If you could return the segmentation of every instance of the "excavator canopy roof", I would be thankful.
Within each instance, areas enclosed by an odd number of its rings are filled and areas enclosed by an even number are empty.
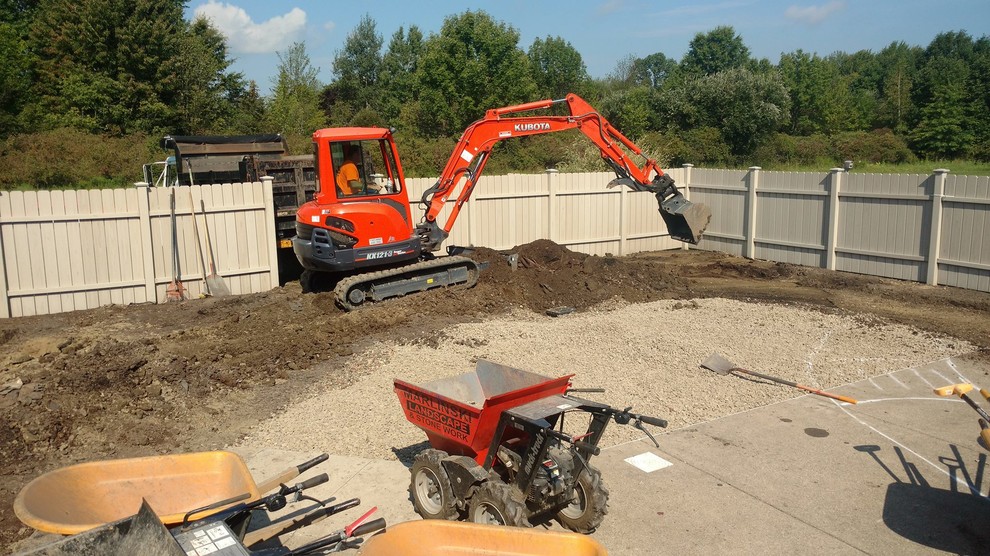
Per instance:
[[[321,139],[325,139],[333,141],[346,140],[358,140],[381,139],[390,134],[391,130],[386,128],[370,127],[344,127],[340,128],[333,128],[321,129],[314,132],[313,137],[314,141]]]

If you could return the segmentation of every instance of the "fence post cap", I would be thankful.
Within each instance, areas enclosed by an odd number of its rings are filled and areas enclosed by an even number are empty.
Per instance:
[[[690,168],[694,167],[694,165],[690,163],[683,163],[682,166],[684,168]]]
[[[948,169],[941,168],[933,170],[934,173],[939,174],[943,174],[950,173],[950,170]]]
[[[150,186],[151,185],[147,182],[142,181],[140,182],[134,182],[134,186],[137,187],[144,187],[146,188]]]
[[[830,172],[835,173],[839,172],[843,172],[845,171],[844,168],[838,167],[834,167],[829,170]]]
[[[554,168],[546,168],[545,171],[548,174],[554,174],[559,173],[559,170],[558,170]]]
[[[748,168],[751,171],[761,170],[763,168],[759,166],[752,166]]]

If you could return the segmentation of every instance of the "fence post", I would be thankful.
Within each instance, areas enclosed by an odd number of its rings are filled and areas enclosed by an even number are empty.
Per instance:
[[[689,194],[691,182],[693,164],[685,163],[681,165],[684,170],[684,182],[679,188],[685,199],[689,200]],[[681,250],[690,250],[690,245],[686,242],[681,242]]]
[[[279,285],[278,262],[278,256],[276,244],[275,214],[273,194],[273,182],[274,178],[271,176],[263,176],[260,178],[262,183],[265,209],[266,226],[268,241],[268,254],[270,282],[270,288],[274,288]]]
[[[559,171],[553,168],[549,168],[545,170],[547,178],[548,190],[548,199],[547,238],[551,241],[557,242],[558,238],[558,225],[557,218],[558,210],[557,191],[559,175]]]
[[[628,199],[627,194],[629,187],[620,185],[619,188],[620,200],[619,223],[619,244],[618,255],[623,256],[628,254],[629,219],[627,215],[628,205]]]
[[[477,197],[473,198],[469,198],[464,202],[467,207],[467,216],[468,220],[467,225],[467,245],[473,247],[479,244],[479,235],[477,227],[477,213],[475,206],[479,201]]]
[[[843,168],[830,168],[829,185],[829,192],[830,196],[828,212],[826,247],[826,269],[835,271],[836,267],[836,254],[838,227],[839,205],[839,196],[841,185],[841,178],[845,172]]]
[[[154,257],[153,236],[150,213],[150,188],[148,182],[135,182],[141,232],[142,258],[146,300],[150,302],[159,303],[160,301],[157,297]]]
[[[757,191],[759,183],[759,174],[762,167],[756,166],[749,167],[749,173],[747,183],[747,191],[746,214],[745,247],[744,256],[751,259],[755,259],[756,214],[757,216]]]
[[[940,252],[941,234],[943,211],[943,199],[947,175],[950,170],[946,169],[934,169],[934,185],[931,203],[931,225],[929,251],[927,261],[927,285],[938,285],[938,260]]]
[[[6,275],[6,259],[3,247],[3,228],[2,221],[0,221],[0,318],[11,318],[8,291],[8,285]]]

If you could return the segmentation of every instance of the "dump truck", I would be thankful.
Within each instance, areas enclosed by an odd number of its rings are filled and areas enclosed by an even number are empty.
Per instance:
[[[279,134],[262,134],[258,135],[214,136],[164,136],[159,145],[172,154],[162,161],[143,165],[144,181],[155,186],[195,185],[254,182],[265,176],[272,177],[276,237],[272,239],[289,255],[279,257],[281,267],[283,259],[294,260],[288,251],[292,246],[291,239],[295,234],[295,218],[298,207],[312,199],[316,190],[314,160],[312,155],[290,155],[286,140]]]

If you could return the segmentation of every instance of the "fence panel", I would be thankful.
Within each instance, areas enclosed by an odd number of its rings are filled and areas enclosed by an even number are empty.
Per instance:
[[[846,271],[907,280],[924,281],[927,270],[926,256],[929,246],[929,234],[923,231],[931,229],[930,205],[934,181],[933,176],[877,174],[845,174],[840,192],[839,225],[840,232],[836,252],[836,269]]]
[[[204,224],[209,221],[219,274],[224,276],[233,293],[260,292],[278,285],[272,279],[273,261],[268,250],[274,236],[273,224],[266,215],[265,186],[261,183],[165,188],[0,192],[0,253],[3,275],[3,295],[0,316],[9,317],[49,314],[109,305],[166,301],[166,286],[174,277],[171,214],[172,194],[176,201],[176,232],[180,275],[187,298],[204,294],[204,273],[200,255],[208,256]],[[195,206],[200,238],[197,244],[192,212]],[[206,200],[207,218],[199,213],[199,199]]]
[[[755,258],[812,266],[825,266],[826,260],[829,177],[813,173],[773,172],[760,172],[757,193],[757,210],[759,215],[755,227]]]
[[[698,248],[775,261],[817,266],[864,274],[990,291],[990,177],[954,176],[938,169],[932,176],[910,175],[850,174],[834,168],[830,174],[807,174],[763,171],[754,167],[750,172],[692,169],[689,186],[692,201],[707,202],[714,212],[712,224]]]
[[[692,168],[689,186],[691,201],[707,204],[712,210],[712,220],[698,247],[702,249],[720,251],[739,256],[744,254],[746,235],[746,199],[748,172],[735,170],[719,170]]]
[[[939,261],[940,266],[939,283],[983,291],[990,291],[990,228],[990,176],[956,176],[949,174],[945,184],[944,209]]]

